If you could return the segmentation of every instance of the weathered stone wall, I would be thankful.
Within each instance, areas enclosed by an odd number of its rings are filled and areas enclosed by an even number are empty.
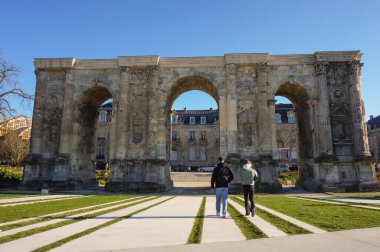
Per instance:
[[[68,188],[96,186],[93,164],[95,158],[94,135],[99,105],[107,99],[113,98],[113,112],[110,129],[111,177],[107,184],[107,189],[113,191],[163,191],[171,188],[170,167],[170,110],[175,99],[184,92],[196,89],[208,93],[217,101],[219,110],[220,155],[225,156],[236,176],[231,188],[239,189],[239,169],[243,158],[253,158],[260,175],[259,191],[274,191],[280,189],[272,153],[277,149],[274,100],[276,95],[282,95],[291,100],[295,108],[298,135],[299,171],[299,184],[311,190],[367,190],[376,187],[374,172],[370,164],[360,80],[361,54],[357,51],[342,52],[319,52],[308,55],[227,54],[223,57],[165,58],[155,56],[127,57],[107,60],[35,59],[37,81],[33,125],[31,153],[25,162],[24,186],[39,187],[43,186]]]

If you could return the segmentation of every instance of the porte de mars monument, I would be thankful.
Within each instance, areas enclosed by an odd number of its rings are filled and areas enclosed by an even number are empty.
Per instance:
[[[192,90],[201,90],[212,96],[218,102],[220,134],[220,155],[225,157],[237,176],[241,158],[252,158],[260,174],[259,191],[275,191],[280,189],[272,153],[277,147],[275,117],[275,95],[284,96],[291,100],[295,108],[297,124],[299,184],[312,191],[327,190],[373,190],[377,185],[369,151],[361,89],[361,53],[357,51],[338,51],[299,55],[241,54],[228,54],[217,57],[162,58],[155,56],[120,57],[116,59],[80,60],[70,58],[36,59],[35,65],[37,80],[30,153],[24,163],[24,187],[29,188],[71,189],[92,187],[97,184],[93,162],[95,158],[94,141],[98,111],[101,104],[108,99],[113,98],[113,112],[110,130],[111,175],[105,189],[112,191],[143,192],[156,192],[169,190],[172,186],[170,171],[171,129],[170,117],[172,104],[182,93]],[[233,186],[238,186],[239,180],[236,175]]]

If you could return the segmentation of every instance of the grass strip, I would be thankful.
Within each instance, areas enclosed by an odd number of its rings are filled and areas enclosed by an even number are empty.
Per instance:
[[[229,204],[227,209],[229,214],[232,218],[243,234],[246,238],[247,239],[252,239],[267,238],[268,236],[264,233],[256,226],[252,223],[234,207],[230,204]]]
[[[56,242],[50,244],[39,248],[35,250],[31,251],[32,252],[43,252],[51,250],[51,249],[59,247],[66,243],[84,236],[92,233],[102,228],[109,226],[118,222],[125,219],[132,217],[132,216],[156,206],[168,201],[174,198],[176,196],[174,196],[170,198],[154,204],[141,209],[124,216],[118,218],[97,226],[84,231],[65,238]],[[159,197],[155,197],[154,199],[158,198]]]
[[[264,196],[257,196],[255,201],[259,204],[267,207],[312,225],[328,231],[332,231],[376,227],[380,227],[380,211],[376,210],[360,208],[342,205],[337,205],[328,203],[318,202],[280,196],[272,196],[268,197]]]
[[[132,197],[133,196],[127,195],[113,195],[111,196],[98,195],[94,196],[84,197],[79,198],[65,199],[55,201],[45,202],[30,204],[0,207],[0,223],[8,222],[23,219],[34,217],[38,217],[43,215],[52,214],[52,213],[66,211],[88,206],[115,201]]]
[[[146,198],[146,196],[137,198],[137,196],[131,196],[133,197],[124,200],[120,202],[117,202],[105,205],[100,205],[89,208],[78,210],[73,210],[67,213],[64,213],[51,216],[43,217],[36,219],[17,223],[6,225],[0,227],[2,231],[5,231],[30,225],[31,225],[48,221],[55,219],[59,219],[82,213],[96,210],[108,207],[110,207],[130,202],[136,200]]]
[[[273,225],[287,234],[291,235],[304,234],[310,234],[311,232],[291,223],[264,210],[260,209],[256,207],[256,214],[263,219],[267,221]],[[236,197],[231,197],[233,201],[244,207],[244,201]]]
[[[41,227],[28,230],[24,231],[14,234],[2,237],[0,237],[0,244],[6,243],[14,240],[22,238],[39,233],[71,224],[80,221],[93,218],[104,214],[133,206],[139,204],[152,200],[153,200],[160,197],[159,196],[155,196],[157,197],[150,198],[137,202],[132,203],[126,206],[122,206],[107,210],[102,211],[95,213],[76,217],[70,220],[66,220],[61,222]]]
[[[193,227],[188,239],[187,244],[190,244],[201,243],[202,234],[203,228],[204,218],[206,199],[206,197],[203,197],[201,204],[196,216]]]

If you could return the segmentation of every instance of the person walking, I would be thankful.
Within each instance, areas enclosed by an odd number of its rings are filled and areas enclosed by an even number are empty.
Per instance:
[[[220,216],[220,200],[222,197],[222,214],[224,218],[226,217],[227,207],[228,201],[227,203],[228,195],[228,185],[234,178],[234,176],[230,169],[224,161],[223,157],[219,157],[217,166],[213,171],[212,177],[211,180],[211,190],[213,194],[215,191],[216,199],[216,216]]]
[[[242,183],[243,187],[246,215],[248,216],[251,214],[252,217],[254,217],[256,212],[254,200],[254,193],[255,189],[254,185],[256,180],[258,179],[258,175],[256,171],[254,170],[252,162],[250,160],[246,159],[243,164],[241,174]]]

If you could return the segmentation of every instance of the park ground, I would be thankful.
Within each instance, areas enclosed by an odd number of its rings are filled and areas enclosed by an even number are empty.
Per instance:
[[[124,194],[111,194],[104,192],[75,192],[45,195],[6,191],[0,192],[0,251],[212,251],[223,251],[250,250],[255,247],[262,251],[304,251],[306,247],[310,251],[324,250],[329,251],[380,251],[380,193],[319,194],[290,189],[281,194],[256,194],[256,217],[245,216],[244,203],[241,195],[230,195],[227,218],[222,218],[215,215],[215,197],[209,194],[207,188],[195,183],[178,183],[173,191],[162,194],[130,195]]]

